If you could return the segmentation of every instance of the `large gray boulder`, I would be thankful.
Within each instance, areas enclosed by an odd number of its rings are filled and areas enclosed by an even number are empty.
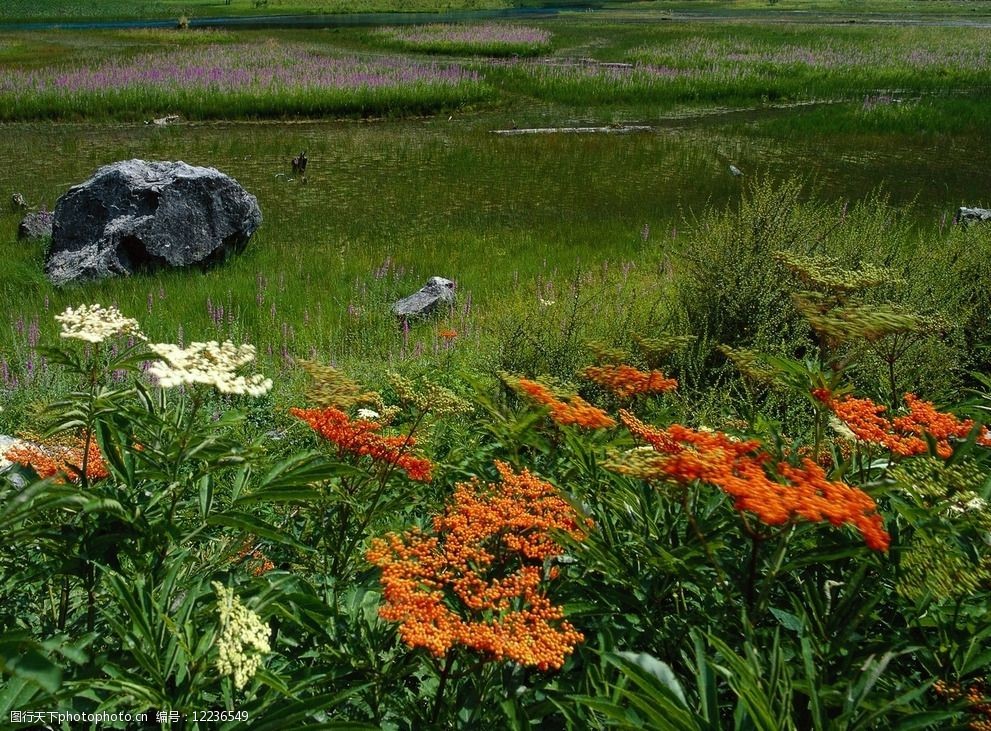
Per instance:
[[[455,297],[455,281],[435,276],[429,279],[426,285],[417,292],[396,302],[392,306],[392,311],[395,316],[405,319],[409,319],[427,316],[436,310],[440,304],[453,304]]]
[[[51,243],[45,265],[46,276],[57,286],[75,281],[127,275],[169,267],[214,264],[243,249],[263,219],[256,198],[243,189],[235,180],[213,168],[195,167],[182,162],[152,162],[128,160],[101,167],[89,180],[68,190],[56,203]]]
[[[991,221],[991,210],[982,208],[960,207],[957,213],[956,219],[958,223],[983,222]]]
[[[19,224],[18,231],[18,239],[42,239],[52,237],[54,214],[51,212],[46,211],[27,213]]]

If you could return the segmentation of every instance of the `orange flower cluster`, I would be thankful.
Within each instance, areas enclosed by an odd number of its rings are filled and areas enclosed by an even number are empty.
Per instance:
[[[275,568],[274,563],[259,549],[253,547],[255,540],[255,536],[249,536],[243,543],[232,563],[238,563],[244,561],[250,573],[255,577],[259,577],[271,570]]]
[[[647,458],[636,454],[628,467],[621,462],[612,466],[617,471],[647,478],[672,480],[683,484],[697,480],[716,486],[732,497],[737,510],[752,513],[767,525],[782,525],[798,517],[815,523],[825,521],[834,526],[850,524],[860,532],[868,546],[875,550],[887,550],[890,540],[872,498],[860,489],[827,479],[824,470],[810,459],[803,459],[800,468],[784,462],[777,464],[773,476],[770,471],[772,457],[754,440],[739,440],[724,433],[695,430],[676,424],[662,430],[645,424],[626,410],[621,410],[620,417],[631,433],[651,445],[657,454]]]
[[[964,699],[967,704],[967,712],[979,716],[967,723],[967,728],[977,731],[991,731],[991,703],[987,700],[991,695],[991,689],[985,681],[977,681],[970,684],[965,688],[958,684],[951,684],[938,679],[932,686],[937,695],[952,702]]]
[[[3,456],[9,461],[31,469],[42,479],[54,477],[57,483],[64,484],[66,476],[71,482],[79,483],[83,460],[84,445],[81,440],[72,446],[42,445],[20,442],[8,449]],[[94,439],[90,441],[85,475],[90,482],[107,478],[109,473],[99,448]]]
[[[369,457],[374,461],[390,464],[402,470],[411,480],[429,482],[432,477],[432,464],[428,459],[411,454],[407,449],[414,447],[415,441],[412,437],[386,436],[375,433],[382,428],[382,423],[366,420],[352,420],[344,412],[332,407],[320,409],[290,408],[290,414],[306,422],[323,438],[337,446],[340,453]]]
[[[677,379],[667,378],[660,370],[641,371],[631,365],[613,365],[591,366],[584,369],[582,373],[583,377],[606,388],[621,399],[627,399],[641,394],[660,393],[675,389],[678,385]]]
[[[887,408],[868,399],[859,399],[848,396],[840,400],[834,400],[827,395],[813,394],[825,402],[839,419],[861,440],[882,445],[897,455],[905,457],[928,453],[928,445],[924,435],[929,434],[936,443],[937,454],[945,459],[952,455],[951,438],[965,439],[974,426],[973,420],[956,418],[953,414],[938,412],[932,403],[918,398],[910,392],[903,397],[910,413],[890,420],[882,415]],[[991,432],[984,426],[976,442],[984,446],[991,446]]]
[[[384,601],[380,614],[386,620],[400,623],[400,637],[411,647],[422,647],[441,658],[454,646],[462,645],[496,660],[508,660],[543,670],[558,669],[584,636],[565,620],[562,608],[553,604],[543,591],[544,561],[563,552],[553,533],[558,530],[580,540],[583,534],[577,514],[550,484],[525,470],[517,474],[507,464],[495,463],[502,480],[497,484],[484,484],[476,480],[458,485],[451,504],[443,515],[433,518],[433,536],[415,529],[401,536],[391,534],[373,542],[366,558],[381,569]],[[553,568],[548,579],[558,576]]]
[[[458,336],[457,330],[447,327],[449,328],[443,328],[438,330],[437,335],[441,338],[448,341],[455,340]]]
[[[617,423],[606,412],[590,404],[578,396],[573,396],[567,401],[560,399],[547,387],[539,382],[526,379],[520,379],[510,383],[514,390],[539,405],[549,408],[552,421],[561,426],[577,426],[588,429],[598,429],[614,427]]]
[[[827,388],[821,387],[816,388],[812,389],[811,393],[813,397],[822,402],[828,404],[831,399],[831,392]]]

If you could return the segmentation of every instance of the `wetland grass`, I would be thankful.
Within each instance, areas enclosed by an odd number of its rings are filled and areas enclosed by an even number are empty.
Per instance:
[[[364,125],[208,125],[174,128],[118,127],[114,134],[103,127],[13,125],[17,136],[3,145],[2,159],[22,144],[38,144],[56,129],[61,141],[47,152],[40,177],[23,189],[28,199],[51,207],[65,182],[83,180],[104,160],[138,156],[216,166],[233,176],[258,198],[266,220],[244,254],[209,272],[186,271],[108,281],[55,290],[41,276],[43,247],[14,241],[18,217],[5,211],[0,217],[8,275],[0,285],[0,304],[11,324],[0,344],[10,374],[23,382],[44,377],[38,368],[26,371],[29,325],[39,313],[58,312],[83,300],[101,301],[144,316],[151,337],[173,341],[181,331],[185,341],[231,338],[256,343],[261,362],[283,374],[293,370],[292,359],[314,357],[377,373],[391,366],[442,362],[478,368],[490,361],[506,323],[552,316],[539,299],[565,301],[575,274],[583,272],[604,293],[588,311],[590,329],[607,334],[621,307],[641,316],[651,305],[633,294],[650,291],[660,252],[647,247],[639,232],[646,222],[663,232],[673,203],[653,195],[630,198],[627,191],[649,189],[650,165],[617,165],[613,141],[587,138],[531,145],[480,133],[435,130],[414,122],[382,122]],[[456,310],[404,332],[389,312],[390,303],[418,289],[432,275],[448,276],[459,283]],[[285,181],[290,156],[304,147],[310,156],[307,184]],[[667,141],[658,137],[648,148],[672,160]],[[459,333],[452,343],[438,335],[446,327]],[[687,157],[688,166],[706,165],[699,157]],[[52,318],[40,317],[47,337]],[[68,167],[55,168],[56,159],[72,160]],[[4,189],[14,180],[3,173]]]
[[[403,50],[440,54],[495,56],[535,56],[550,49],[551,34],[543,29],[514,25],[489,23],[485,24],[446,25],[438,24],[408,28],[400,27],[383,28],[372,34],[387,45]]]
[[[49,208],[61,192],[106,162],[131,157],[174,159],[221,168],[258,196],[267,221],[244,257],[206,274],[174,273],[54,290],[40,277],[42,251],[13,242],[16,218],[0,218],[9,273],[0,286],[0,300],[12,323],[27,323],[2,345],[8,376],[23,378],[31,324],[40,315],[96,296],[135,314],[151,314],[158,337],[241,338],[257,343],[264,362],[285,371],[293,358],[315,356],[368,368],[441,357],[478,368],[498,350],[507,324],[551,315],[542,302],[564,301],[575,277],[594,277],[603,291],[654,293],[619,301],[644,323],[677,316],[657,303],[675,266],[679,231],[688,217],[734,202],[742,185],[725,171],[731,162],[753,175],[781,181],[805,169],[825,200],[857,201],[884,184],[898,206],[920,203],[913,214],[933,241],[946,232],[946,214],[972,194],[971,174],[983,163],[946,153],[920,167],[917,159],[936,154],[915,128],[951,133],[962,147],[973,146],[990,111],[979,96],[904,98],[877,88],[914,84],[915,92],[980,85],[986,80],[988,55],[977,29],[871,29],[798,25],[772,31],[755,23],[639,25],[579,15],[533,26],[552,33],[552,55],[541,61],[471,60],[439,64],[426,55],[381,55],[386,39],[367,31],[100,31],[89,34],[33,33],[0,36],[0,58],[11,71],[0,83],[8,118],[137,119],[178,111],[188,118],[349,115],[406,115],[462,106],[457,120],[429,119],[359,125],[199,125],[157,130],[118,124],[12,125],[0,153],[11,169],[0,181]],[[712,122],[704,132],[650,134],[628,139],[495,140],[488,131],[512,118],[649,120],[666,109],[756,103],[771,98],[855,98],[852,103],[737,122]],[[388,314],[388,305],[437,273],[458,280],[459,306],[437,324],[402,333]],[[310,152],[309,184],[286,183],[287,160],[302,148]],[[44,149],[37,174],[26,180],[13,169],[21,149]],[[617,315],[607,308],[590,315],[588,328],[606,331]],[[829,135],[830,145],[803,146],[800,137]],[[891,253],[910,246],[907,235],[883,248]],[[458,331],[454,346],[437,335],[438,328]],[[922,192],[933,178],[942,186],[935,198]],[[463,108],[487,99],[485,111]]]
[[[476,73],[456,66],[417,62],[401,57],[382,57],[370,60],[325,55],[315,48],[296,45],[207,45],[175,51],[144,55],[125,60],[109,59],[92,66],[11,71],[0,82],[0,98],[4,104],[0,116],[7,119],[42,118],[142,117],[164,110],[194,118],[244,118],[357,114],[368,115],[402,111],[413,114],[464,105],[485,97],[487,91]]]
[[[469,83],[496,90],[488,105],[430,117],[356,121],[189,121],[169,127],[119,121],[190,91],[191,116],[259,116],[279,70],[278,52],[305,53],[325,85],[273,100],[300,115],[307,93],[345,93],[335,65],[348,58],[344,78],[410,95],[433,60],[421,54],[391,65],[369,33],[232,34],[171,45],[168,34],[27,35],[27,46],[0,46],[0,63],[18,81],[63,79],[86,98],[81,121],[0,123],[0,203],[15,190],[40,209],[107,162],[135,157],[217,166],[258,197],[265,221],[245,251],[217,268],[148,274],[54,289],[41,275],[45,244],[14,239],[21,211],[0,209],[0,431],[31,443],[3,441],[0,510],[0,679],[36,721],[47,711],[107,715],[147,709],[195,718],[207,708],[231,728],[603,728],[865,729],[962,727],[989,719],[987,637],[990,431],[978,424],[991,406],[991,226],[954,226],[946,214],[977,197],[990,162],[980,96],[908,97],[882,88],[824,108],[735,110],[735,114],[663,119],[661,110],[712,105],[728,58],[768,85],[797,63],[811,67],[804,39],[771,48],[753,25],[739,46],[665,44],[665,29],[572,21],[555,26],[551,50],[574,76],[525,92],[530,66],[458,60]],[[643,135],[492,135],[510,119],[627,121],[653,121]],[[430,321],[399,324],[388,306],[435,274],[456,280],[457,302]],[[868,76],[834,62],[838,82],[798,91],[848,99]],[[648,68],[693,72],[712,65],[697,98]],[[943,76],[963,84],[981,63],[962,42],[963,61]],[[921,85],[934,84],[950,52],[920,66]],[[289,160],[307,150],[307,180],[290,179]],[[153,345],[147,350],[113,306],[140,323]],[[72,111],[53,96],[26,116]],[[410,96],[386,102],[393,117],[410,113]],[[754,106],[755,81],[731,99]],[[190,346],[229,338],[247,348]],[[223,61],[197,80],[204,55]],[[108,114],[97,102],[123,93]],[[309,382],[298,360],[316,359]]]
[[[562,115],[585,109],[600,119],[622,109],[633,120],[694,110],[875,98],[951,97],[968,94],[978,101],[989,88],[991,64],[987,29],[972,27],[876,27],[791,23],[768,27],[758,22],[679,22],[664,24],[620,23],[614,15],[577,14],[522,27],[492,23],[373,31],[363,29],[250,31],[101,31],[78,35],[50,32],[0,35],[0,61],[8,70],[0,85],[0,118],[132,119],[178,112],[190,118],[227,118],[418,115],[484,103],[514,116],[554,105]],[[539,44],[542,56],[531,58],[497,58],[508,53],[533,52]],[[461,54],[465,58],[444,60],[430,54]],[[977,103],[970,119],[984,112]]]
[[[991,66],[987,29],[950,27],[901,28],[892,26],[861,27],[791,24],[767,27],[755,22],[717,23],[684,22],[646,26],[598,25],[596,20],[578,19],[555,25],[557,53],[549,59],[494,62],[486,80],[504,89],[558,103],[647,104],[669,108],[689,104],[716,104],[726,106],[856,98],[869,94],[981,92],[988,90]],[[609,41],[587,51],[578,40],[598,33],[608,32]],[[582,49],[582,56],[577,59],[568,47]]]
[[[77,0],[46,0],[42,3],[32,0],[7,0],[0,9],[0,22],[99,20],[142,18],[175,19],[182,15],[193,17],[233,17],[267,15],[295,15],[349,13],[403,12],[437,12],[508,8],[516,4],[503,0],[398,0],[336,0],[233,0],[228,3],[221,0],[145,0],[141,2],[126,0],[102,0],[96,3]]]

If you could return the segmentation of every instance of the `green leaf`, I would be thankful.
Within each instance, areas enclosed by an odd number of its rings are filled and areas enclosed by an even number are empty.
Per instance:
[[[741,709],[745,709],[745,717],[749,719],[758,730],[765,731],[780,731],[780,725],[771,708],[770,701],[761,683],[761,674],[743,658],[738,655],[724,642],[713,635],[708,635],[709,642],[722,657],[728,667],[723,667],[713,664],[716,669],[721,671],[740,700]]]
[[[209,515],[213,500],[214,489],[214,484],[212,476],[208,474],[202,477],[199,482],[199,504],[201,517],[205,520]]]
[[[340,707],[343,702],[371,685],[369,683],[352,686],[341,692],[317,695],[304,700],[282,705],[270,706],[264,716],[251,720],[251,731],[283,731],[290,728],[325,729],[352,729],[356,730],[379,729],[379,726],[351,722],[339,721],[312,723],[312,719],[315,714]],[[243,723],[221,727],[234,729],[243,727]]]
[[[820,699],[820,690],[817,677],[815,660],[812,651],[811,642],[807,636],[802,636],[801,641],[801,649],[804,669],[808,686],[807,690],[814,729],[820,731],[824,728],[823,723],[823,714]]]
[[[711,667],[706,659],[704,639],[698,633],[693,633],[693,641],[695,653],[695,669],[697,680],[699,696],[702,707],[702,716],[710,724],[716,724],[719,719],[719,708],[716,679]]]
[[[30,707],[32,699],[38,696],[42,691],[40,687],[25,677],[15,676],[0,683],[0,717],[9,719],[10,710],[20,710]]]
[[[670,668],[664,663],[645,653],[605,654],[604,658],[620,670],[623,678],[634,686],[616,685],[617,693],[647,719],[650,727],[669,729],[673,731],[699,731],[702,727],[696,714],[687,708],[681,687]]]
[[[367,477],[367,472],[343,463],[329,461],[321,454],[314,452],[305,452],[293,456],[275,465],[260,481],[254,492],[239,496],[235,503],[239,505],[260,502],[305,502],[321,499],[321,493],[310,486],[316,483],[322,483],[334,477],[347,476]]]
[[[0,638],[0,669],[4,673],[36,684],[49,693],[53,693],[61,686],[62,670],[42,652],[42,647],[25,632],[19,631],[3,634]]]
[[[770,608],[770,612],[780,622],[782,626],[801,635],[804,628],[804,623],[798,616],[783,610],[775,608]]]
[[[239,529],[251,534],[266,538],[274,542],[291,546],[296,549],[305,552],[313,552],[314,549],[299,542],[293,537],[284,531],[253,515],[243,512],[229,511],[210,515],[206,520],[207,525],[214,525],[225,526]]]
[[[670,667],[665,663],[646,653],[636,653],[624,651],[618,651],[616,655],[637,666],[657,679],[679,701],[681,705],[687,708],[687,703],[681,686]]]

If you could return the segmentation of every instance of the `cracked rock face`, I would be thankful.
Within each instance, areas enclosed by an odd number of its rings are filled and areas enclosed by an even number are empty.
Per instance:
[[[18,239],[26,239],[31,240],[48,238],[52,236],[53,220],[53,215],[51,212],[41,211],[26,214],[19,225],[18,232]]]
[[[130,160],[103,166],[87,181],[70,189],[56,202],[51,243],[45,262],[46,277],[55,285],[158,270],[163,268],[213,265],[242,250],[263,219],[256,199],[232,178],[212,168],[197,167],[181,162],[153,162]]]
[[[986,222],[991,221],[991,209],[978,208],[974,207],[959,207],[956,218],[959,223],[982,222]]]
[[[425,317],[435,312],[440,304],[451,305],[455,299],[455,281],[435,276],[430,278],[425,286],[415,293],[394,303],[391,308],[394,315],[400,318],[414,318]]]

